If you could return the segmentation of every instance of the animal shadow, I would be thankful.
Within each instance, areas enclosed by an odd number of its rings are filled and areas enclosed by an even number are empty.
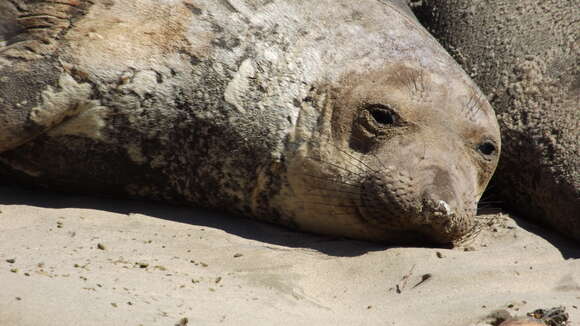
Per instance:
[[[266,243],[293,248],[309,248],[331,256],[348,257],[360,256],[368,252],[384,250],[390,248],[385,245],[369,242],[323,236],[300,232],[263,222],[222,212],[185,206],[171,205],[148,201],[113,198],[55,192],[39,189],[10,185],[0,185],[0,204],[9,205],[27,205],[46,208],[74,208],[93,209],[122,214],[137,213],[165,220],[211,228],[220,229],[233,235]]]

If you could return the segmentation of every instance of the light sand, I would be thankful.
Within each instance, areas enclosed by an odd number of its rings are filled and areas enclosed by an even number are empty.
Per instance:
[[[335,239],[299,233],[245,219],[210,213],[200,210],[139,202],[33,192],[0,187],[0,325],[36,326],[87,325],[202,325],[446,325],[450,326],[487,325],[491,314],[521,316],[538,308],[565,306],[574,326],[580,323],[580,247],[541,229],[503,215],[498,216],[499,226],[483,231],[478,240],[467,246],[472,250],[386,247],[370,243]]]

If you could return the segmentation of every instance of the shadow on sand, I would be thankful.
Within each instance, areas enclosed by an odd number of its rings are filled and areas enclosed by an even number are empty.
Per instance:
[[[139,200],[131,200],[52,192],[46,190],[0,185],[0,204],[11,205],[27,205],[48,208],[77,208],[92,209],[122,214],[136,213],[176,222],[219,229],[236,236],[271,244],[295,248],[306,248],[313,249],[331,256],[344,257],[352,257],[362,255],[369,252],[385,250],[394,247],[383,244],[317,235],[295,231],[274,225],[224,213],[184,206],[178,206]],[[565,259],[575,259],[580,258],[580,246],[542,227],[514,217],[517,224],[524,229],[543,238],[559,250]]]
[[[510,213],[511,218],[512,217],[519,227],[542,238],[559,250],[562,255],[565,259],[580,259],[580,245],[567,238],[564,237],[551,230],[546,226],[539,225],[525,220],[514,215]]]
[[[46,208],[75,208],[92,209],[122,214],[136,213],[175,222],[219,229],[233,235],[266,243],[294,248],[309,248],[332,256],[347,257],[359,256],[368,252],[388,249],[388,246],[375,243],[331,237],[298,232],[271,224],[229,214],[191,207],[170,205],[148,201],[112,198],[52,192],[46,190],[25,188],[18,186],[8,186],[0,185],[0,204],[9,205],[27,205]]]

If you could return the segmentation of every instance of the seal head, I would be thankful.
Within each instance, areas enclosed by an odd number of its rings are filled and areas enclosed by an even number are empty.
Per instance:
[[[394,63],[377,72],[345,75],[338,88],[324,99],[326,123],[320,125],[321,134],[309,142],[295,158],[297,163],[290,170],[290,183],[302,199],[304,210],[320,215],[327,215],[332,219],[317,225],[308,224],[308,228],[333,229],[328,225],[345,223],[338,229],[350,228],[354,236],[400,242],[431,240],[438,243],[453,243],[462,240],[477,229],[476,213],[477,204],[497,165],[500,149],[499,129],[492,109],[479,90],[461,75],[437,73],[415,61]],[[345,216],[356,216],[357,221],[349,220]],[[321,221],[319,217],[308,221]]]

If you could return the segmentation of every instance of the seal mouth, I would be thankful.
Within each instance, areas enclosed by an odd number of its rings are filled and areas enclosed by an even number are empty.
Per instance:
[[[453,198],[451,202],[434,197],[424,196],[422,213],[428,226],[431,230],[429,235],[435,237],[435,241],[452,243],[454,245],[459,245],[475,237],[479,232],[482,225],[482,221],[477,215],[477,209],[479,196],[474,195],[470,197],[469,193],[463,193]],[[456,199],[464,199],[460,202]]]
[[[455,212],[447,202],[443,200],[423,199],[422,204],[421,211],[421,215],[424,217],[425,223],[431,223],[439,221],[448,221],[452,220],[458,216]]]
[[[422,205],[421,214],[424,220],[422,227],[428,226],[429,231],[426,235],[433,239],[434,241],[448,243],[453,242],[464,236],[465,231],[462,225],[467,217],[457,213],[457,211],[453,209],[451,205],[444,200],[438,199],[433,199],[423,198]]]
[[[400,171],[396,174],[384,175],[374,175],[364,180],[361,185],[361,204],[358,211],[361,218],[367,222],[383,229],[389,233],[397,232],[408,233],[415,233],[422,238],[441,244],[451,244],[459,242],[472,232],[474,217],[474,209],[466,209],[476,204],[472,201],[459,202],[458,198],[464,197],[448,190],[442,189],[436,187],[428,186],[421,190],[415,179]]]

